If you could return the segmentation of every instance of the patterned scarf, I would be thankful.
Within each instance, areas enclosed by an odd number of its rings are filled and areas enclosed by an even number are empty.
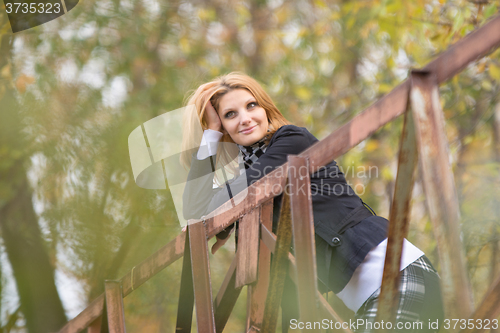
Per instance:
[[[237,145],[240,150],[242,154],[243,162],[246,171],[254,162],[258,160],[258,158],[264,154],[268,146],[266,142],[269,136],[265,135],[262,139],[255,143],[250,146]]]

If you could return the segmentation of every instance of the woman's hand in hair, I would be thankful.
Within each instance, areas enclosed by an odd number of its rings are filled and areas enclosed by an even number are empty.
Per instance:
[[[204,115],[203,117],[209,129],[221,132],[222,127],[220,118],[217,112],[212,105],[210,101],[208,101],[208,102],[205,109]]]

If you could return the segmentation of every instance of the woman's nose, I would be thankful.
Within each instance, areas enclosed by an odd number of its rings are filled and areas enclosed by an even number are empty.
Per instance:
[[[249,115],[248,112],[244,111],[239,114],[241,114],[240,121],[241,124],[246,124],[250,122],[250,120],[251,120]]]

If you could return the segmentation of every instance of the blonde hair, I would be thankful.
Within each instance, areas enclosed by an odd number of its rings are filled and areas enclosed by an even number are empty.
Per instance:
[[[191,155],[187,147],[193,147],[193,142],[199,144],[201,140],[201,133],[195,133],[193,125],[194,121],[199,121],[203,130],[208,129],[208,125],[204,119],[204,114],[206,106],[209,100],[218,112],[220,100],[224,95],[233,90],[238,89],[244,89],[250,92],[256,100],[258,105],[265,110],[269,123],[269,132],[266,139],[269,141],[278,128],[289,123],[275,105],[270,97],[256,80],[240,72],[231,72],[231,73],[218,77],[212,81],[201,85],[190,96],[186,105],[187,107],[194,106],[194,110],[183,123],[184,134],[182,147],[181,162],[185,167],[189,167],[191,160]],[[238,153],[238,148],[227,132],[224,132],[221,142],[233,143],[233,145],[223,144],[219,146],[217,153],[217,165],[226,165],[235,159]]]

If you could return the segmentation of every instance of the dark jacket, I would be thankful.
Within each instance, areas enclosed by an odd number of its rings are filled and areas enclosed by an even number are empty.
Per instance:
[[[343,173],[339,169],[334,160],[323,168],[311,175],[311,189],[316,240],[318,278],[334,292],[340,292],[350,279],[354,271],[363,260],[368,252],[386,238],[388,221],[384,218],[372,215],[352,189],[347,183]],[[297,155],[318,141],[307,129],[287,124],[278,129],[271,139],[266,151],[246,172],[246,177],[237,177],[231,184],[233,197],[241,189],[250,185],[286,162],[289,154]],[[198,218],[209,213],[229,199],[228,191],[212,188],[212,177],[206,174],[212,170],[210,159],[201,160],[193,159],[188,179],[197,181],[188,181],[184,194],[184,218]],[[273,225],[273,232],[276,228],[281,204],[281,195],[275,198]]]

